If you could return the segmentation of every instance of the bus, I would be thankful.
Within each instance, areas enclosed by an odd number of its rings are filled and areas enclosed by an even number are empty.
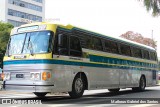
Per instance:
[[[28,92],[34,93],[38,97],[44,97],[48,93],[64,92],[68,92],[72,98],[78,98],[82,96],[85,90],[107,89],[111,92],[117,92],[121,89],[127,88],[131,88],[135,91],[144,91],[145,87],[152,86],[156,85],[158,78],[158,62],[157,57],[156,50],[150,47],[140,44],[126,40],[104,35],[94,32],[70,25],[66,25],[54,24],[47,22],[40,22],[38,23],[33,23],[20,26],[12,29],[5,56],[3,62],[3,90],[10,90]]]

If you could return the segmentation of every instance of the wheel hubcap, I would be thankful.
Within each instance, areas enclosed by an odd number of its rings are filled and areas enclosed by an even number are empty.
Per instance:
[[[81,78],[78,78],[75,82],[75,89],[77,93],[80,93],[82,91],[83,87],[83,82]]]

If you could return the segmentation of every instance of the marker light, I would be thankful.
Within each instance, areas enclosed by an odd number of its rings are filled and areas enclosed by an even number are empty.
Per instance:
[[[48,25],[39,25],[39,30],[45,30],[47,26]]]

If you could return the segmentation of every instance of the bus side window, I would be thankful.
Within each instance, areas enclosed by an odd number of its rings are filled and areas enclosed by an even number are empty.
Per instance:
[[[122,55],[131,56],[131,51],[130,46],[124,45],[125,44],[120,44],[120,50]]]
[[[118,47],[117,43],[109,40],[105,40],[104,43],[104,51],[106,52],[118,54],[119,52],[118,51]]]
[[[57,53],[60,55],[68,55],[68,36],[63,34],[59,34],[57,38]]]
[[[132,51],[133,57],[140,58],[142,58],[142,54],[141,49],[133,47],[132,46]]]
[[[82,56],[82,52],[81,45],[79,38],[74,36],[70,36],[70,56],[71,56],[81,57]]]
[[[150,59],[153,60],[157,60],[155,52],[150,52]]]
[[[147,60],[151,59],[149,57],[149,52],[146,50],[141,51],[143,52],[142,55],[144,59],[149,59]]]
[[[83,48],[92,49],[92,37],[88,35],[83,35],[82,33],[83,37],[79,38],[82,40],[82,46]]]
[[[92,42],[93,40],[93,49],[97,50],[102,51],[102,43],[100,38],[93,37]]]

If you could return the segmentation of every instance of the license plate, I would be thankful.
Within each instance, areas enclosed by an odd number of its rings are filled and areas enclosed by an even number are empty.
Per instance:
[[[24,78],[24,75],[22,74],[16,74],[16,78]]]

